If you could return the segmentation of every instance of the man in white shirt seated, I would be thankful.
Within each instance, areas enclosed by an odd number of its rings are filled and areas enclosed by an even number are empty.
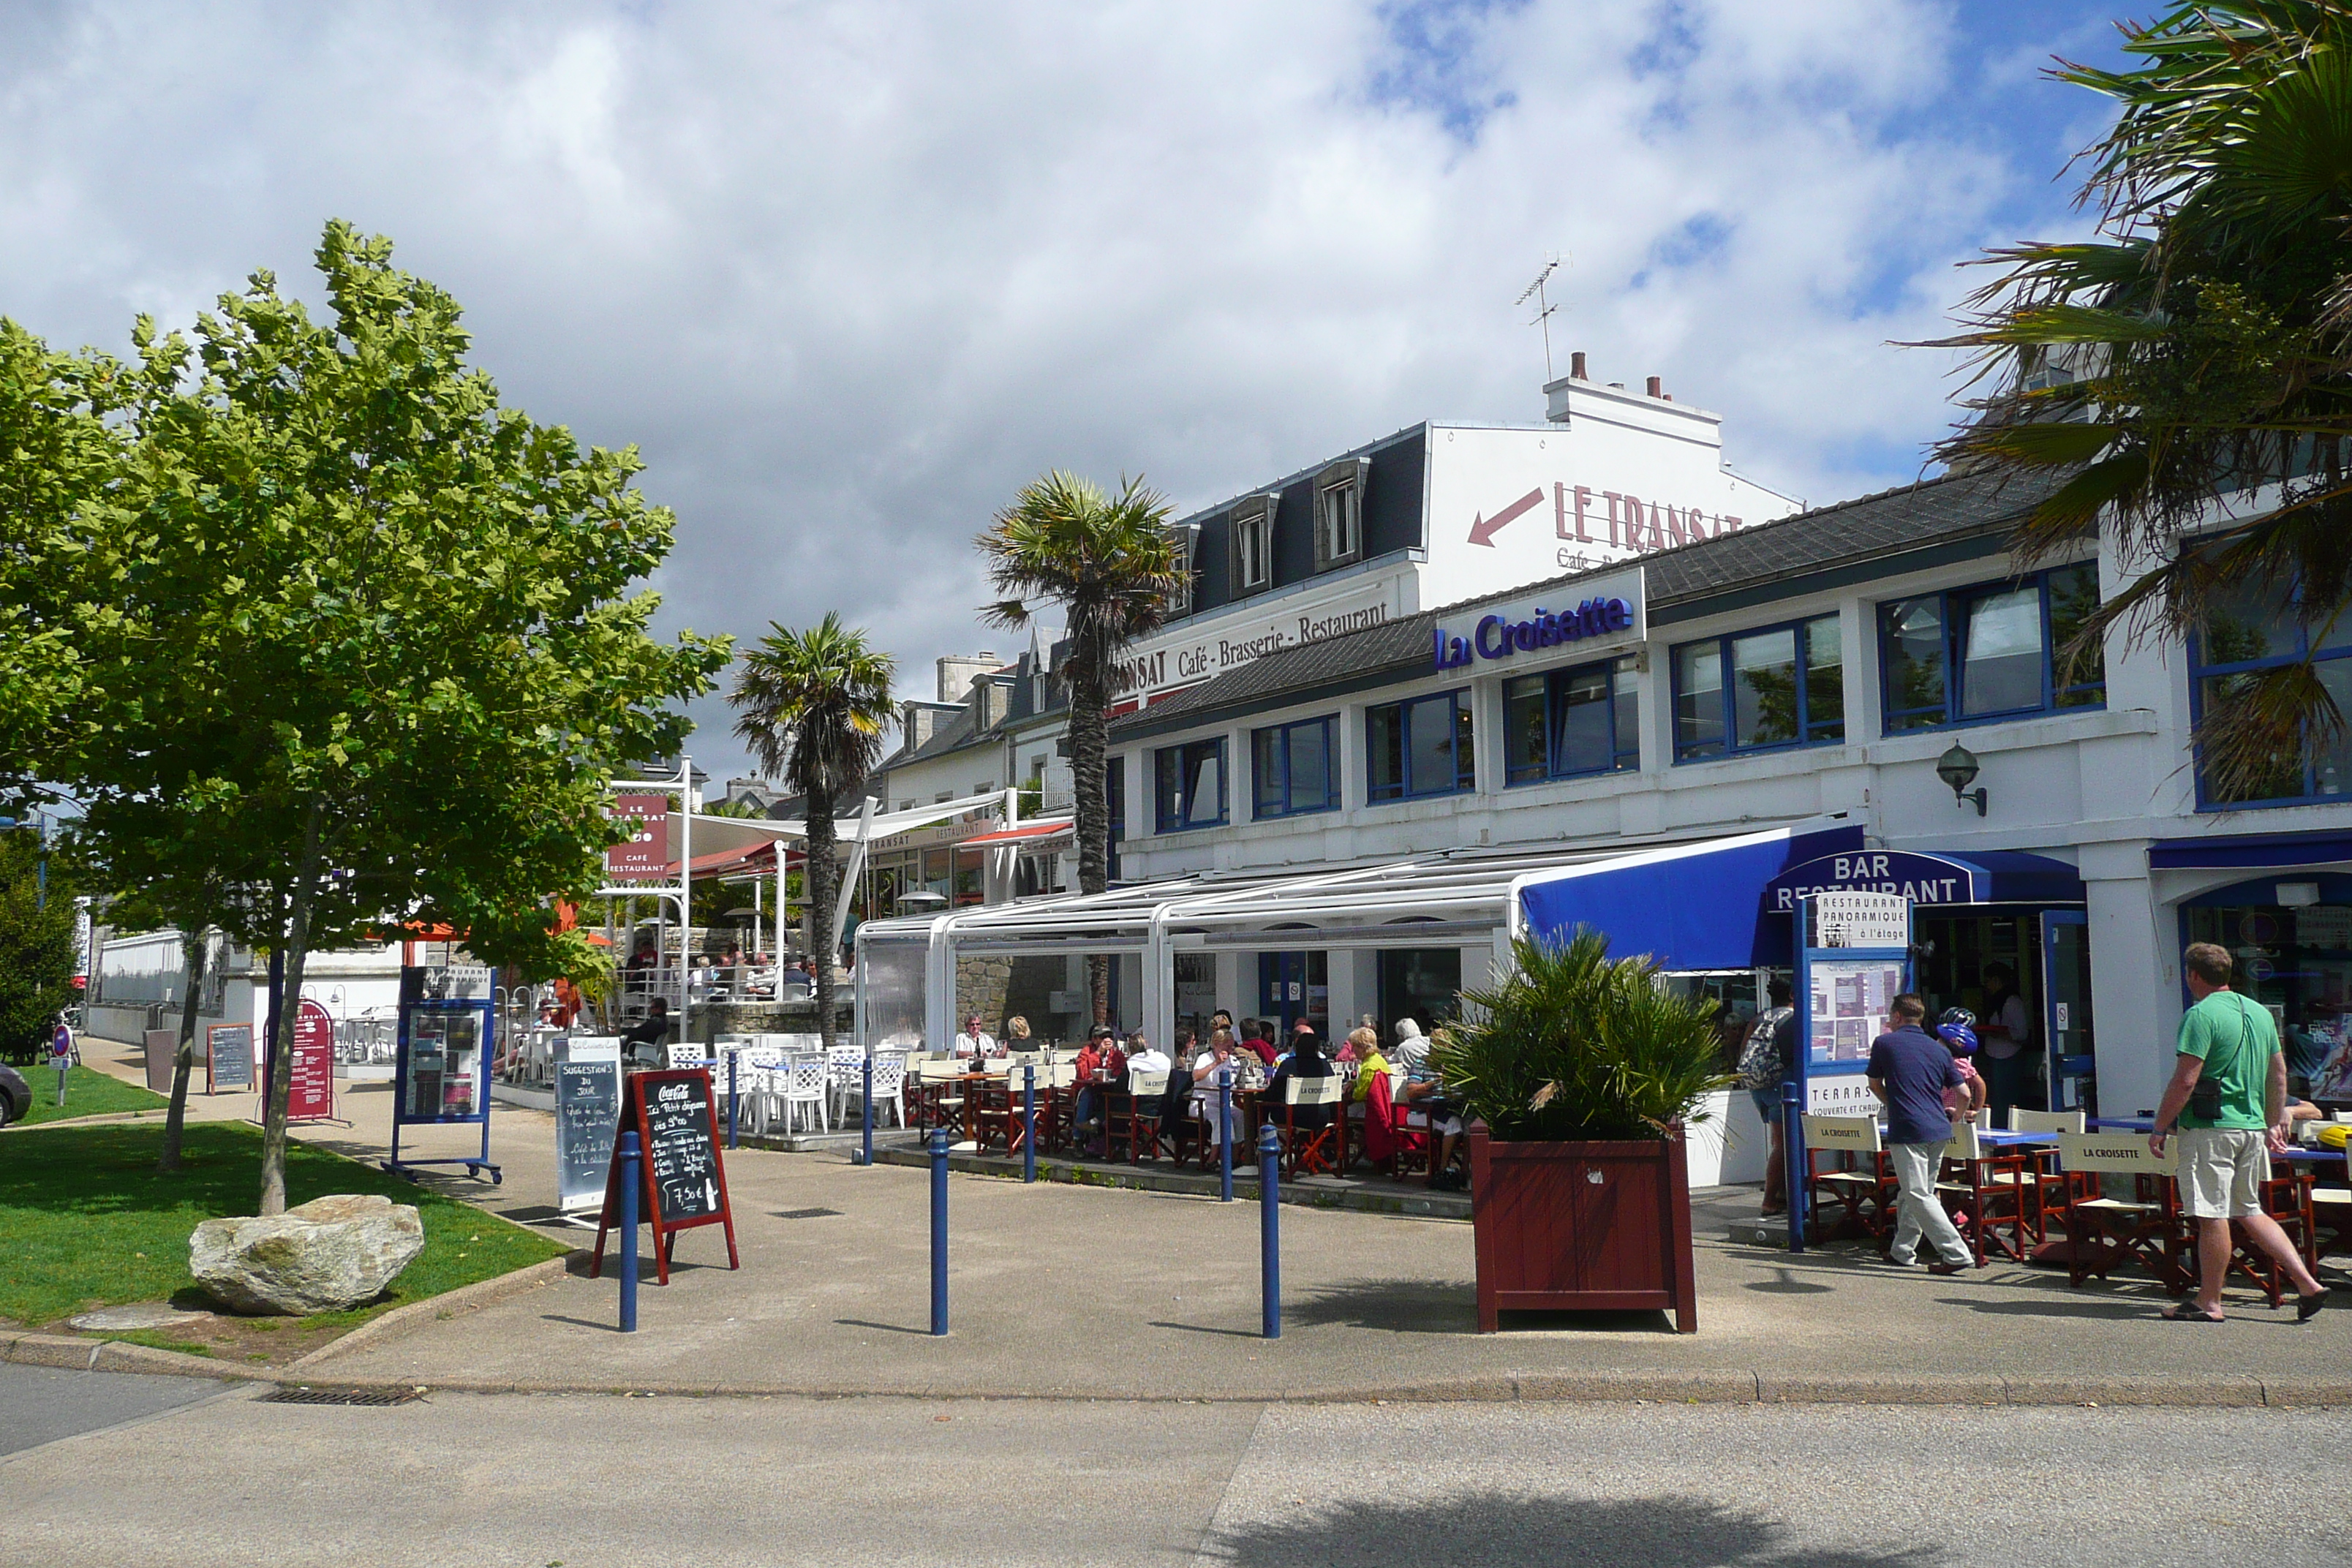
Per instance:
[[[1139,1031],[1130,1037],[1126,1054],[1127,1065],[1131,1083],[1134,1075],[1140,1072],[1171,1074],[1174,1069],[1174,1063],[1169,1055],[1151,1045],[1144,1034]]]
[[[1192,1112],[1207,1126],[1205,1139],[1209,1149],[1216,1149],[1223,1140],[1223,1102],[1220,1089],[1220,1075],[1227,1071],[1234,1072],[1237,1088],[1240,1060],[1231,1030],[1222,1026],[1213,1031],[1207,1048],[1199,1053],[1191,1063]]]
[[[998,1054],[997,1043],[982,1028],[982,1017],[978,1015],[971,1015],[965,1021],[963,1031],[954,1037],[953,1053],[960,1058],[981,1058]]]

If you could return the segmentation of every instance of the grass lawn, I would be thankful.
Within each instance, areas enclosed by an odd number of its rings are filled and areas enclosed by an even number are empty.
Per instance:
[[[239,1123],[194,1123],[185,1128],[183,1170],[167,1177],[154,1171],[161,1121],[0,1133],[0,1317],[36,1328],[98,1306],[177,1299],[184,1306],[204,1306],[188,1268],[190,1235],[202,1219],[253,1214],[257,1205],[262,1139],[259,1130]],[[380,1301],[351,1310],[299,1320],[299,1328],[332,1335],[387,1310],[562,1254],[566,1248],[500,1218],[334,1153],[295,1141],[289,1144],[287,1180],[289,1206],[331,1193],[378,1193],[419,1208],[427,1244]],[[252,1320],[295,1327],[296,1320]]]
[[[61,1109],[56,1103],[57,1079],[54,1070],[45,1066],[20,1068],[33,1090],[31,1109],[24,1122],[28,1124],[97,1115],[153,1110],[159,1114],[168,1107],[168,1099],[81,1065],[69,1069],[67,1084],[67,1104]]]

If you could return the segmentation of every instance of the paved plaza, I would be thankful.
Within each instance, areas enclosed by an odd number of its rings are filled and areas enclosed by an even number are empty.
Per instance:
[[[1664,1399],[2170,1400],[2287,1404],[2352,1399],[2352,1306],[2301,1326],[2245,1291],[2232,1297],[2233,1323],[2193,1335],[2154,1316],[2166,1299],[2144,1279],[2070,1289],[2063,1274],[2004,1265],[1948,1280],[1890,1268],[1852,1246],[1793,1256],[1729,1239],[1755,1196],[1738,1188],[1702,1195],[1696,1205],[1701,1331],[1680,1337],[1655,1313],[1513,1317],[1503,1335],[1475,1334],[1472,1230],[1465,1222],[1284,1206],[1284,1336],[1259,1338],[1259,1212],[1251,1202],[957,1175],[950,1180],[950,1336],[929,1335],[929,1173],[898,1166],[856,1167],[841,1155],[742,1151],[728,1159],[742,1269],[730,1273],[715,1228],[685,1233],[670,1286],[644,1289],[639,1333],[616,1332],[616,1286],[579,1270],[477,1310],[371,1340],[319,1365],[320,1373],[462,1387],[1202,1399],[1655,1397]],[[493,1154],[507,1166],[503,1186],[436,1174],[435,1184],[584,1246],[592,1235],[550,1225],[553,1176],[551,1118],[502,1107],[493,1118]],[[311,1127],[302,1136],[371,1159],[385,1149],[385,1088],[361,1084],[344,1099],[352,1128]],[[236,1114],[234,1104],[198,1100],[200,1114]]]

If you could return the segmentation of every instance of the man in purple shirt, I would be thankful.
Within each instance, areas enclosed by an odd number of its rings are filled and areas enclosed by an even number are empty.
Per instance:
[[[1890,1258],[1898,1267],[1913,1267],[1923,1233],[1938,1257],[1927,1268],[1937,1276],[1958,1274],[1974,1260],[1935,1193],[1935,1183],[1951,1132],[1943,1092],[1964,1082],[1949,1049],[1924,1031],[1925,1004],[1917,994],[1897,994],[1889,1005],[1889,1029],[1872,1045],[1867,1068],[1870,1089],[1885,1103],[1888,1125],[1885,1145],[1899,1184],[1898,1223]]]

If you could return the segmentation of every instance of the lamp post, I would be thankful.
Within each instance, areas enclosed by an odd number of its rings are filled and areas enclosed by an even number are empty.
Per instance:
[[[1963,746],[1956,742],[1938,760],[1936,769],[1938,777],[1952,788],[1956,798],[1956,808],[1973,801],[1979,817],[1987,816],[1988,790],[1981,785],[1971,792],[1968,786],[1979,776],[1979,760]]]

